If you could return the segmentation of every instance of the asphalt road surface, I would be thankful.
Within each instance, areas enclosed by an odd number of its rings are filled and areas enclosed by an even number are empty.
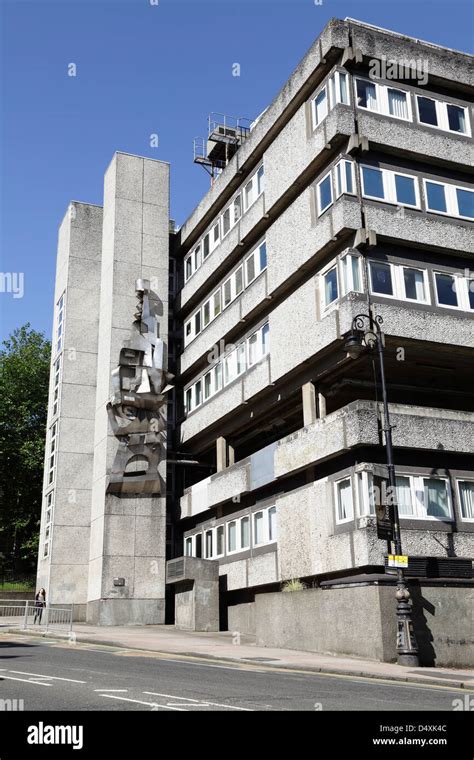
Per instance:
[[[0,636],[0,699],[23,700],[23,710],[51,710],[230,711],[235,712],[258,711],[315,711],[361,710],[414,711],[425,710],[452,711],[452,700],[465,696],[466,692],[443,686],[406,685],[401,683],[349,676],[323,675],[266,667],[264,663],[244,665],[168,655],[147,653],[115,647],[32,639],[21,635]]]

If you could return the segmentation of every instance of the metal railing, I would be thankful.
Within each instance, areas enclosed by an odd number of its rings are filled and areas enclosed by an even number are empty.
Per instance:
[[[47,631],[61,630],[72,631],[73,605],[69,608],[65,608],[53,606],[37,607],[34,601],[16,600],[4,600],[0,599],[0,626],[17,627],[22,629],[35,628]]]

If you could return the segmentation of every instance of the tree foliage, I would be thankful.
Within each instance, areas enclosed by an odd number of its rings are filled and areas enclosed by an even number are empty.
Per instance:
[[[0,453],[2,464],[0,472],[0,567],[18,574],[33,572],[36,566],[41,508],[43,471],[50,363],[50,342],[27,324],[15,330],[0,348]]]

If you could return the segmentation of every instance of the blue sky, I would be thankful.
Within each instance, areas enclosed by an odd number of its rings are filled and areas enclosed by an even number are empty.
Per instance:
[[[331,17],[352,17],[456,49],[472,52],[473,16],[471,0],[399,0],[395,2],[328,0],[317,6],[313,0],[191,0],[160,0],[156,6],[147,0],[0,0],[1,16],[1,212],[0,224],[1,272],[24,272],[24,297],[14,299],[11,293],[0,293],[1,339],[26,321],[49,336],[51,327],[57,228],[71,199],[101,204],[104,172],[116,149],[171,162],[172,217],[181,225],[210,185],[208,175],[191,161],[193,137],[206,134],[207,116],[211,110],[254,118],[268,105]],[[159,135],[159,148],[150,148],[150,134]],[[77,77],[67,76],[69,63],[76,63]],[[232,64],[240,63],[241,77],[232,76]]]

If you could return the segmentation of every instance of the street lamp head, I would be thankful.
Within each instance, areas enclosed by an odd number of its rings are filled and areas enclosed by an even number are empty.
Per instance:
[[[348,356],[352,359],[356,359],[365,351],[365,347],[360,336],[355,332],[351,332],[344,343],[344,347],[346,351]]]

